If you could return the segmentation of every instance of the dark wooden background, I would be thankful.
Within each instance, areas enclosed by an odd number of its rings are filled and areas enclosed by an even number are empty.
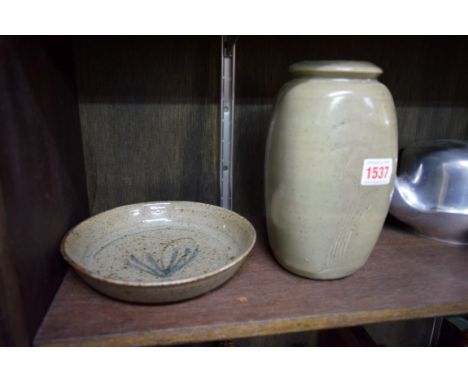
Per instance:
[[[0,326],[4,343],[8,345],[26,345],[30,343],[61,281],[66,268],[59,252],[59,242],[69,228],[88,216],[88,211],[77,100],[74,78],[72,50],[69,39],[62,38],[14,37],[1,37],[0,42],[0,279]]]
[[[76,39],[75,44],[75,56],[79,103],[90,209],[93,214],[119,205],[152,200],[189,200],[218,204],[219,198],[218,172],[219,132],[220,56],[220,37],[96,37]]]
[[[234,187],[234,209],[242,214],[255,215],[264,214],[263,187],[263,171],[266,137],[276,95],[281,87],[288,79],[288,66],[302,60],[331,60],[338,59],[371,61],[385,70],[380,79],[390,90],[395,100],[398,115],[400,148],[416,140],[439,138],[454,138],[465,139],[468,134],[468,70],[468,39],[461,37],[393,37],[343,36],[330,37],[318,36],[240,36],[237,41],[236,52],[235,158]]]

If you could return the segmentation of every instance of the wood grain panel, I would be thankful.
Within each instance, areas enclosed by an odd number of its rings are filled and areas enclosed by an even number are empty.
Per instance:
[[[71,46],[68,38],[4,37],[0,39],[0,186],[3,192],[4,212],[4,236],[2,240],[1,268],[6,270],[7,274],[0,273],[2,289],[0,307],[10,306],[2,314],[10,325],[8,342],[13,345],[24,344],[24,335],[12,329],[12,322],[21,327],[24,319],[26,323],[27,338],[31,341],[63,277],[65,266],[59,252],[59,242],[68,229],[88,215],[83,161]]]
[[[264,224],[261,220],[256,226],[258,234],[257,242],[251,254],[235,276],[218,289],[198,298],[184,302],[161,305],[139,305],[120,302],[106,297],[91,289],[72,272],[68,273],[35,339],[35,345],[163,345],[249,337],[351,326],[369,323],[456,314],[468,312],[468,258],[465,247],[450,245],[416,236],[393,226],[386,226],[368,262],[361,270],[344,279],[329,281],[315,281],[296,276],[281,268],[275,261],[268,247]]]
[[[218,204],[219,194],[218,178],[220,42],[218,37],[166,37],[139,37],[83,38],[76,40],[75,49],[76,70],[79,89],[80,118],[83,137],[89,199],[92,214],[123,204],[154,200],[190,200]]]
[[[241,36],[237,41],[236,72],[235,139],[234,209],[245,214],[260,214],[264,212],[263,188],[263,171],[266,136],[275,98],[280,88],[288,79],[287,69],[290,64],[303,60],[338,59],[363,60],[374,62],[385,70],[380,80],[392,91],[397,108],[399,127],[399,143],[401,148],[416,140],[440,138],[466,139],[468,135],[468,98],[466,94],[468,83],[468,72],[466,68],[468,52],[468,39],[464,37],[398,37],[338,36],[334,37],[312,36],[280,36],[258,37]]]

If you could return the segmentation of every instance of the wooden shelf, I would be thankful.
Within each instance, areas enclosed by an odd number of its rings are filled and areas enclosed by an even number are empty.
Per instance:
[[[250,256],[237,274],[223,286],[203,296],[186,302],[155,306],[134,305],[113,300],[93,291],[71,271],[67,273],[35,338],[35,345],[165,345],[237,338],[340,327],[379,322],[457,314],[468,312],[468,247],[455,246],[416,236],[392,225],[386,226],[370,259],[362,269],[348,278],[332,281],[313,281],[290,274],[279,266],[272,256],[267,243],[263,222],[257,225],[258,240]]]

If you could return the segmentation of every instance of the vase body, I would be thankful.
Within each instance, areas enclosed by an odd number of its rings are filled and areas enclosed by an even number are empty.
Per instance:
[[[394,184],[398,146],[396,113],[392,97],[387,88],[376,79],[382,71],[375,65],[363,62],[337,61],[314,61],[295,64],[290,68],[293,78],[283,86],[278,96],[268,135],[265,164],[265,202],[269,243],[279,263],[291,272],[314,279],[332,279],[344,277],[356,271],[365,264],[378,238],[388,211]]]

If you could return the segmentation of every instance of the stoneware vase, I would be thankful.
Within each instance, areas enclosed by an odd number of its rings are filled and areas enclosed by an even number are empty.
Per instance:
[[[265,177],[265,189],[267,224],[269,241],[274,254],[280,264],[293,273],[315,279],[332,279],[344,277],[353,273],[365,264],[378,238],[388,211],[394,184],[398,148],[396,112],[391,94],[386,87],[376,80],[383,71],[372,63],[347,61],[310,61],[294,64],[289,68],[293,78],[280,90],[269,130],[266,152]]]

